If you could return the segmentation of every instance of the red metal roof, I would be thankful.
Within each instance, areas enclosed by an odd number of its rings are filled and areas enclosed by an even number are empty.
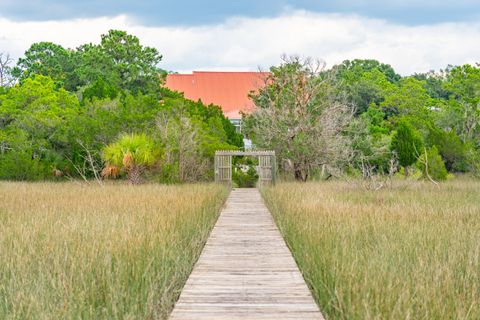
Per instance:
[[[264,82],[269,73],[265,72],[213,72],[195,71],[191,74],[167,74],[166,87],[172,90],[183,92],[186,98],[196,101],[200,99],[203,103],[219,105],[227,117],[231,119],[241,119],[240,111],[245,112],[251,112],[255,106],[248,96],[251,91],[257,91],[264,86]]]

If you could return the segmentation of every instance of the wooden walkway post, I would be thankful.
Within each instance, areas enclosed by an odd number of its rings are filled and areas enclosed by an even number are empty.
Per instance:
[[[179,299],[170,317],[171,320],[260,319],[323,319],[291,254],[277,228],[257,189],[234,189],[231,193],[192,273],[188,279]]]

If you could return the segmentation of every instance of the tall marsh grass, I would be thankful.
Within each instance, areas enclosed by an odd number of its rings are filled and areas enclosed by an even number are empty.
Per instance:
[[[0,182],[0,319],[151,319],[166,318],[191,270],[216,219],[227,194],[227,189],[212,184],[173,186],[151,185],[133,186],[116,184],[103,186],[84,186],[72,183],[24,183]]]
[[[480,181],[457,180],[444,183],[437,187],[433,184],[420,182],[414,183],[398,182],[392,189],[377,191],[366,191],[354,185],[341,182],[315,183],[287,183],[263,190],[264,197],[278,224],[324,315],[329,319],[480,319]]]

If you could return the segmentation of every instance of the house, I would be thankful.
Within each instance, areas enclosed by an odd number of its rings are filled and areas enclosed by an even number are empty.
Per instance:
[[[225,115],[236,127],[239,132],[241,131],[241,113],[248,113],[253,111],[255,107],[249,96],[250,93],[257,91],[264,86],[266,77],[270,74],[267,72],[217,72],[193,71],[193,74],[168,74],[166,80],[166,87],[172,90],[183,92],[185,97],[195,101],[200,100],[206,104],[214,104],[221,107]]]

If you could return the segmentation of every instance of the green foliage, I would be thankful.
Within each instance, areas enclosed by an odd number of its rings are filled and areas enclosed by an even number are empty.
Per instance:
[[[467,151],[466,156],[466,160],[468,167],[468,171],[472,173],[474,177],[480,178],[480,152],[470,147]]]
[[[428,94],[424,87],[424,83],[412,77],[408,77],[400,80],[397,86],[391,88],[385,97],[385,100],[380,105],[386,114],[390,116],[404,117],[408,116],[411,123],[415,123],[417,127],[422,125],[422,121],[428,121],[429,109],[434,103],[430,96]]]
[[[211,121],[206,122],[201,118],[197,116],[191,116],[185,106],[179,106],[167,109],[158,114],[157,121],[157,128],[154,133],[155,141],[163,146],[165,155],[160,168],[159,180],[163,182],[189,182],[213,179],[213,158],[216,150],[220,150],[235,149],[236,147],[228,144],[225,140],[225,133],[221,126],[212,128]],[[210,118],[210,120],[215,119],[219,118]]]
[[[37,180],[44,179],[51,176],[51,171],[49,167],[51,164],[41,161],[40,157],[35,155],[33,147],[31,143],[29,143],[27,134],[24,131],[19,130],[12,132],[0,131],[0,140],[2,144],[2,149],[0,153],[0,179],[15,180]]]
[[[388,172],[390,163],[389,163],[392,156],[390,148],[391,140],[389,135],[377,130],[378,126],[374,124],[375,122],[375,117],[370,118],[368,114],[379,115],[373,112],[368,112],[361,115],[361,117],[354,119],[350,124],[347,131],[351,140],[352,150],[354,154],[352,158],[352,166],[356,169],[366,170],[367,168],[376,173],[384,173]]]
[[[57,89],[53,81],[47,77],[38,75],[33,78],[26,78],[21,85],[13,87],[5,94],[0,97],[0,143],[3,147],[3,151],[0,155],[0,159],[5,163],[0,166],[0,177],[7,178],[30,179],[38,179],[51,177],[52,169],[69,170],[65,160],[72,157],[74,150],[74,145],[72,133],[72,125],[78,118],[80,108],[77,98],[63,89]],[[15,170],[9,164],[16,159],[25,172],[21,174],[14,174]]]
[[[232,179],[235,184],[240,188],[251,188],[255,187],[259,177],[254,167],[257,163],[248,157],[244,157],[236,161],[234,169],[232,175]]]
[[[385,114],[381,109],[374,106],[368,108],[366,112],[358,117],[368,123],[368,129],[369,133],[373,135],[377,135],[388,134],[389,132],[387,125],[384,119],[385,118]]]
[[[11,74],[22,82],[36,74],[47,76],[53,79],[57,87],[62,87],[69,91],[74,91],[79,84],[79,80],[76,74],[75,70],[78,57],[76,51],[66,49],[59,45],[49,42],[34,43],[25,53],[25,57],[19,59]]]
[[[354,82],[350,83],[346,81],[341,82],[341,90],[347,93],[349,101],[355,106],[357,115],[366,111],[371,106],[376,106],[383,102],[387,93],[392,90],[395,86],[389,81],[384,73],[377,69],[374,69],[370,71],[362,73]]]
[[[233,173],[232,178],[234,183],[240,188],[254,188],[256,185],[257,180],[258,182],[258,175],[256,171],[253,167],[249,167],[247,171],[245,172],[241,170],[237,170]]]
[[[125,90],[131,93],[153,94],[159,97],[160,87],[160,75],[161,71],[157,66],[162,57],[155,48],[142,46],[138,38],[123,31],[111,30],[106,34],[102,35],[100,44],[96,45],[90,44],[83,45],[76,49],[66,49],[59,45],[48,42],[34,43],[25,53],[25,57],[20,58],[12,73],[21,82],[35,74],[40,74],[52,78],[57,87],[62,87],[71,92],[83,91],[83,97],[89,99],[94,96],[98,98],[115,98],[119,91]]]
[[[435,180],[442,181],[447,179],[448,175],[445,165],[436,147],[434,146],[427,150],[420,156],[418,160],[417,165],[422,172],[424,177],[430,177]]]
[[[160,151],[153,139],[144,134],[123,134],[117,141],[104,147],[102,156],[107,164],[106,169],[109,169],[110,171],[104,171],[104,176],[115,175],[111,174],[111,168],[122,169],[127,173],[129,179],[132,184],[138,184],[142,181],[141,176],[145,169],[156,163],[160,158]]]
[[[450,92],[450,98],[447,103],[447,122],[445,124],[455,129],[464,142],[473,142],[478,146],[480,143],[480,68],[472,66],[467,64],[462,66],[452,68],[449,72],[445,83],[444,88]]]
[[[183,115],[188,123],[192,123],[196,133],[193,148],[197,165],[213,160],[214,152],[219,149],[238,149],[232,142],[242,146],[243,142],[219,107],[215,106],[206,106],[199,102],[190,101],[170,91],[163,101],[159,101],[154,95],[139,93],[135,95],[127,91],[113,99],[104,96],[102,92],[92,90],[91,98],[85,99],[81,106],[76,96],[57,86],[53,80],[40,74],[25,79],[18,85],[0,94],[0,179],[27,179],[31,180],[53,178],[52,170],[60,170],[64,175],[78,176],[81,172],[88,177],[96,174],[90,162],[99,168],[102,161],[101,152],[104,146],[113,143],[122,132],[143,132],[148,136],[155,135],[159,114],[166,113],[172,118],[176,118],[180,109],[184,110]],[[206,180],[213,176],[211,166],[206,167],[201,165],[202,169],[188,177],[184,174],[182,179],[166,179],[166,181],[189,181]],[[183,137],[177,134],[169,138],[172,149]],[[182,166],[176,159],[171,165],[174,169]],[[164,143],[160,139],[155,142],[160,146]],[[161,172],[167,172],[166,163]]]
[[[121,88],[135,94],[140,93],[147,94],[151,93],[159,95],[160,86],[160,70],[157,65],[161,61],[162,57],[155,48],[142,46],[138,38],[123,31],[115,30],[110,30],[108,33],[101,36],[101,42],[98,46],[90,44],[81,46],[78,50],[81,60],[77,68],[77,72],[83,83],[92,85],[99,79],[105,82],[107,87]]]
[[[159,152],[153,140],[144,134],[122,134],[116,142],[106,146],[103,150],[103,158],[108,163],[123,168],[127,168],[132,165],[137,165],[150,166],[159,160]]]
[[[432,71],[428,73],[417,73],[412,76],[418,80],[423,82],[426,90],[430,97],[434,99],[448,99],[450,93],[444,86],[444,72],[436,73]]]
[[[398,123],[395,134],[392,136],[391,148],[396,154],[400,165],[407,167],[415,163],[418,157],[423,149],[423,142],[421,137],[417,131],[411,126],[411,124],[404,120],[403,120]]]
[[[394,70],[390,65],[381,63],[375,60],[367,59],[357,59],[353,60],[346,60],[339,65],[335,67],[337,71],[337,77],[345,80],[349,83],[354,83],[358,81],[365,73],[371,72],[376,70],[381,72],[389,82],[394,83],[400,80],[401,76],[397,74]]]
[[[85,88],[82,93],[82,100],[90,101],[95,98],[100,99],[113,99],[117,97],[119,93],[119,89],[113,85],[107,82],[101,78],[98,79]]]
[[[466,160],[467,147],[465,145],[454,131],[444,131],[437,128],[432,128],[428,136],[427,141],[428,145],[433,146],[437,148],[445,163],[445,165],[448,171],[457,171],[464,172],[468,170],[468,166]]]
[[[361,114],[367,110],[371,105],[379,105],[384,99],[386,94],[401,78],[393,69],[390,65],[383,64],[375,60],[363,60],[358,59],[351,61],[347,60],[334,68],[341,93],[346,95],[350,103],[355,107],[357,115]]]

